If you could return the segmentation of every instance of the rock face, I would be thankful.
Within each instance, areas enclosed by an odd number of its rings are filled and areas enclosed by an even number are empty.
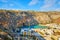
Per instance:
[[[37,16],[36,19],[38,22],[44,24],[52,22],[51,21],[50,17],[48,15],[44,14]]]
[[[56,19],[52,22],[54,22],[60,24],[60,17]]]
[[[7,29],[12,29],[10,30],[15,29],[16,29],[16,27],[28,26],[37,25],[38,23],[32,16],[29,12],[23,12],[25,11],[21,12],[18,12],[19,15],[17,17],[16,13],[9,11],[5,11],[7,12],[0,12],[0,23],[3,27]]]
[[[23,11],[15,12],[17,11],[13,12],[15,11],[10,11],[6,10],[8,11],[2,11],[4,10],[1,11],[0,9],[0,25],[1,23],[4,27],[9,29],[8,26],[11,27],[20,27],[24,25],[27,26],[37,25],[38,23],[43,24],[45,24],[50,23],[55,21],[58,20],[59,16],[60,18],[60,13],[59,15],[60,12],[29,12],[27,11],[28,12],[25,11],[21,12]],[[57,20],[55,20],[55,19],[56,19]]]
[[[31,26],[39,24],[38,23],[32,16],[29,12],[20,12],[19,14],[21,15],[17,17],[17,27],[20,27],[21,24],[23,27],[27,26]]]
[[[4,27],[6,28],[9,29],[9,26],[11,29],[14,28],[15,29],[16,27],[21,27],[21,26],[32,26],[32,25],[37,25],[39,22],[40,24],[47,24],[47,23],[55,22],[56,21],[57,22],[59,17],[60,17],[60,14],[59,14],[60,12],[28,12],[28,11],[27,12],[26,11],[19,11],[19,12],[17,12],[15,11],[15,12],[14,11],[9,11],[7,10],[7,11],[2,11],[0,10],[0,23]],[[55,19],[57,19],[55,20]],[[57,21],[56,20],[57,20]],[[12,27],[12,28],[11,27]]]
[[[60,16],[60,12],[30,12],[33,13],[31,14],[35,16],[33,16],[34,18],[35,19],[36,19],[38,23],[43,24],[52,23],[56,20],[55,19],[59,20],[58,19]]]

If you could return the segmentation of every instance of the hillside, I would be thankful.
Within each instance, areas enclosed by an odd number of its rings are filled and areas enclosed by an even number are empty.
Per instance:
[[[5,31],[3,32],[4,33],[6,32],[8,36],[10,34],[10,36],[16,37],[14,36],[14,34],[11,33],[17,33],[16,35],[18,35],[18,33],[22,33],[20,32],[22,27],[22,30],[24,30],[23,28],[29,27],[28,28],[32,28],[34,25],[35,29],[33,28],[33,29],[35,33],[37,32],[39,35],[41,35],[42,37],[47,40],[50,39],[50,40],[53,40],[54,39],[55,40],[57,40],[60,37],[60,12],[36,12],[36,11],[21,11],[21,10],[20,11],[19,10],[0,10],[0,29],[2,29],[2,31]],[[25,35],[27,32],[24,31],[23,34]],[[27,29],[27,30],[30,31]],[[31,29],[30,30],[31,31]],[[47,38],[47,37],[49,37]],[[43,28],[43,29],[42,29]],[[26,29],[25,29],[26,30]],[[2,33],[2,32],[1,32]],[[29,34],[29,33],[28,33]],[[4,34],[5,35],[5,34]],[[12,37],[11,38],[12,38]]]
[[[0,24],[1,24],[7,27],[9,23],[10,24],[12,25],[12,23],[14,27],[15,26],[22,25],[24,22],[26,26],[28,24],[28,26],[30,22],[30,26],[31,25],[36,24],[40,23],[38,24],[44,24],[55,23],[60,23],[58,20],[59,20],[60,16],[60,12],[40,12],[30,11],[22,12],[24,11],[11,10],[0,10]],[[57,22],[57,21],[58,21],[59,22]],[[29,22],[28,22],[28,21],[29,21]]]

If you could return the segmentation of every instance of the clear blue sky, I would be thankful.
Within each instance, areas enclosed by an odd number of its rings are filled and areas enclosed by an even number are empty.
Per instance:
[[[29,10],[42,11],[60,11],[60,0],[0,0],[0,9],[11,9],[24,10]]]

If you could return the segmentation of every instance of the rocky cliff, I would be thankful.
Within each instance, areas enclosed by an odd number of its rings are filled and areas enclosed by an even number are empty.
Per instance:
[[[8,26],[13,27],[19,27],[24,25],[25,26],[30,26],[39,24],[43,24],[54,23],[60,23],[59,21],[60,19],[59,20],[60,16],[60,12],[40,12],[28,11],[22,11],[10,10],[0,10],[0,24],[4,26],[4,27],[9,29]]]

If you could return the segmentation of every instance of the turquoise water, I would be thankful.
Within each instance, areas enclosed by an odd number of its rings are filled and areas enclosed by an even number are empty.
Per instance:
[[[38,29],[39,28],[44,29],[48,27],[46,26],[37,25],[33,27],[35,28],[33,29]]]
[[[37,29],[39,28],[44,29],[48,27],[46,26],[38,25],[35,25],[31,26],[24,26],[21,28],[30,28]]]

